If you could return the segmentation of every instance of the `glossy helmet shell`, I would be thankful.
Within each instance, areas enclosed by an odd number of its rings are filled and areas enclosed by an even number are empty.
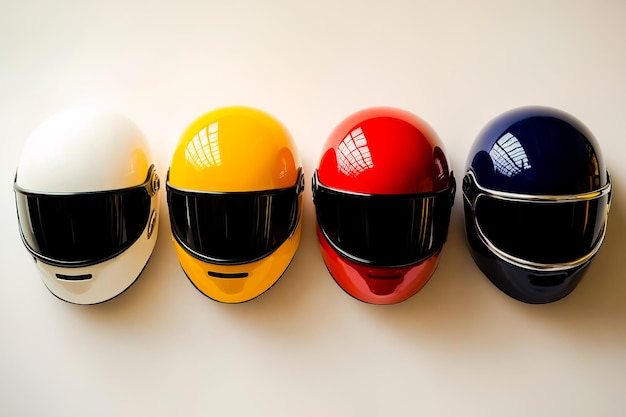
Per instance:
[[[135,124],[123,115],[103,109],[88,107],[77,107],[60,112],[43,123],[29,137],[22,151],[15,178],[15,194],[21,235],[26,248],[32,253],[47,288],[60,299],[77,304],[93,304],[103,302],[120,294],[136,280],[149,260],[157,238],[159,203],[158,196],[159,182],[154,160],[145,137]]]
[[[199,117],[182,134],[174,153],[168,175],[168,200],[173,242],[183,270],[194,286],[209,298],[226,303],[239,303],[253,299],[268,290],[283,274],[292,260],[300,241],[302,222],[301,212],[302,166],[294,141],[285,127],[274,117],[257,109],[239,106],[232,106],[214,110]],[[204,210],[195,212],[195,218],[190,218],[189,211],[195,203],[203,206]],[[258,247],[253,247],[251,242],[260,242]]]
[[[454,180],[440,140],[432,128],[414,114],[396,108],[376,107],[356,112],[341,122],[333,131],[325,142],[314,182],[314,195],[317,217],[317,234],[323,259],[332,277],[347,293],[362,301],[375,304],[391,304],[406,300],[422,288],[436,269],[447,231],[454,194]],[[400,245],[400,253],[405,249],[394,234],[371,242],[371,246],[364,249],[359,259],[330,238],[326,218],[327,209],[321,206],[319,189],[322,185],[338,199],[331,203],[330,212],[337,211],[338,205],[364,197],[365,203],[360,209],[361,213],[352,231],[359,235],[370,224],[383,228],[413,230],[409,220],[430,224],[430,217],[414,217],[392,212],[394,201],[413,201],[445,191],[446,197],[436,211],[443,239],[431,250],[429,256],[416,261],[413,257],[414,253],[408,253],[405,261],[390,253],[387,259],[375,260],[378,250],[373,247]],[[371,208],[369,200],[383,208],[375,213]],[[391,226],[390,220],[400,218],[401,226]],[[348,230],[342,238],[352,239]]]
[[[473,144],[467,162],[467,173],[463,186],[466,233],[471,253],[476,263],[488,278],[502,291],[514,298],[527,303],[547,303],[560,299],[572,292],[582,278],[593,256],[589,256],[585,261],[567,264],[559,261],[578,257],[574,253],[585,247],[586,253],[599,248],[604,234],[610,201],[610,181],[600,149],[592,133],[578,120],[562,111],[544,107],[525,107],[512,110],[493,119],[480,133]],[[485,189],[525,196],[549,196],[554,200],[595,193],[599,189],[609,190],[602,198],[588,202],[567,202],[556,205],[524,200],[495,203],[492,212],[475,210],[467,197],[473,181]],[[475,225],[489,223],[492,230],[497,230],[497,242],[490,247]],[[519,253],[521,263],[496,254],[501,250]],[[575,209],[586,214],[571,214]],[[560,226],[562,218],[570,222]]]

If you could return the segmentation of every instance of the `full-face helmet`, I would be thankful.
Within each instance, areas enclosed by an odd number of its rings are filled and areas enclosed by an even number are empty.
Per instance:
[[[195,120],[183,133],[175,150],[168,175],[167,188],[168,202],[173,242],[183,270],[195,287],[209,298],[226,303],[237,303],[250,300],[265,292],[282,276],[294,256],[300,241],[302,222],[301,194],[304,184],[302,166],[293,140],[284,126],[273,117],[257,109],[233,106],[214,110]]]
[[[49,290],[60,299],[77,304],[93,304],[103,302],[120,294],[136,280],[149,260],[157,238],[159,205],[158,195],[159,183],[154,160],[145,137],[135,124],[122,115],[102,109],[82,107],[69,109],[52,117],[34,131],[24,146],[18,165],[14,183],[17,212],[22,240],[42,273],[42,279]]]
[[[313,195],[317,218],[317,234],[323,259],[332,277],[349,294],[362,301],[375,304],[390,304],[404,301],[421,289],[430,278],[439,262],[439,256],[446,240],[455,190],[455,181],[439,138],[425,122],[413,114],[399,109],[383,107],[364,109],[352,115],[337,126],[326,141],[318,167],[313,178]]]
[[[543,107],[526,107],[513,110],[496,117],[479,134],[470,151],[463,186],[466,233],[472,255],[476,263],[488,278],[505,293],[519,300],[530,303],[545,303],[555,301],[569,294],[578,284],[604,239],[611,197],[611,180],[598,144],[592,133],[578,120],[562,111]]]

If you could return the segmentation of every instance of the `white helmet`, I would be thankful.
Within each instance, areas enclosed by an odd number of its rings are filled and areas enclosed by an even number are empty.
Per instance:
[[[158,234],[159,180],[146,139],[138,127],[125,117],[115,113],[94,108],[73,108],[55,115],[32,133],[23,150],[17,169],[14,186],[19,224],[23,242],[34,258],[41,272],[44,283],[55,296],[68,302],[79,304],[93,304],[107,301],[127,289],[138,277],[149,260]]]

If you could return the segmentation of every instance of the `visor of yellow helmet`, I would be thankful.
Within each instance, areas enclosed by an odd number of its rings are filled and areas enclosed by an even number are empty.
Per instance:
[[[295,232],[299,219],[299,198],[304,186],[304,176],[300,167],[297,181],[292,187],[268,190],[244,192],[212,192],[181,189],[170,184],[168,175],[167,194],[172,234],[181,247],[192,256],[202,261],[214,264],[229,265],[249,263],[265,258],[273,252]]]

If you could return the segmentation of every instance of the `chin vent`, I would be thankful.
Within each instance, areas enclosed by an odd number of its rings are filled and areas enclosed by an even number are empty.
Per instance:
[[[208,271],[208,275],[212,277],[219,278],[243,278],[248,277],[248,273],[247,272],[235,273],[222,273],[218,272]]]
[[[556,273],[558,274],[540,275],[530,275],[530,281],[532,285],[544,287],[549,287],[558,286],[562,284],[569,275],[566,273]]]
[[[57,279],[67,281],[80,281],[89,280],[92,278],[92,274],[71,275],[59,274],[58,273],[54,275],[56,275]]]

